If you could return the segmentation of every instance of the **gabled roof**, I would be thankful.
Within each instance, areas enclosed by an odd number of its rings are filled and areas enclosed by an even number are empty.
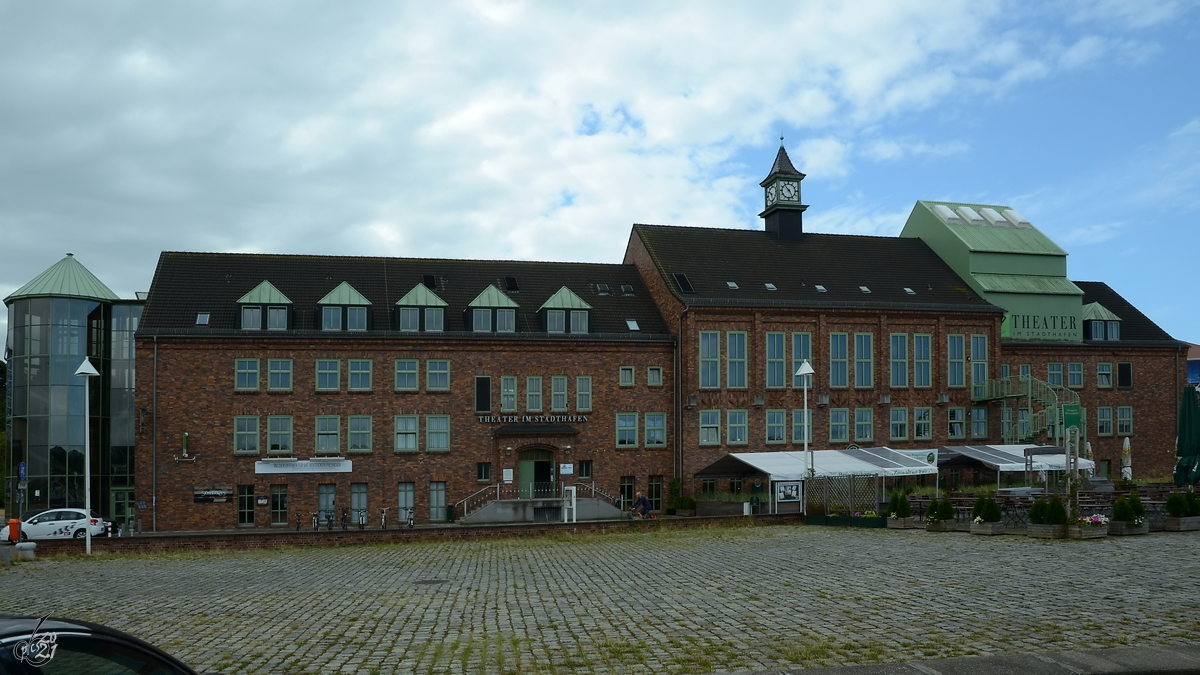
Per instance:
[[[373,304],[368,300],[347,282],[343,281],[320,300],[316,304],[327,305],[352,305],[359,306]]]
[[[445,306],[448,304],[430,290],[424,283],[419,283],[403,297],[394,304],[404,306],[432,307]]]
[[[1119,321],[1122,319],[1105,308],[1099,302],[1087,303],[1082,308],[1082,320],[1087,321],[1091,320],[1114,321]]]
[[[1145,342],[1169,343],[1173,346],[1182,346],[1186,344],[1175,340],[1134,306],[1103,282],[1088,282],[1076,281],[1075,283],[1084,293],[1082,300],[1085,304],[1098,303],[1111,312],[1121,317],[1120,336],[1120,343]]]
[[[268,280],[264,280],[252,290],[240,298],[237,302],[247,304],[291,304],[291,300],[275,288]]]
[[[917,204],[927,209],[971,251],[1035,254],[1065,256],[1066,252],[1009,206],[919,200]],[[1001,217],[994,220],[983,215],[984,209]],[[969,220],[962,214],[977,215],[978,219]]]
[[[804,233],[795,239],[780,239],[764,231],[647,225],[635,225],[633,235],[640,238],[663,278],[666,286],[681,302],[692,305],[903,308],[1000,312],[1004,311],[980,297],[920,239],[908,238]],[[683,293],[673,274],[684,273],[696,293]]]
[[[105,301],[119,300],[118,296],[72,256],[69,252],[63,259],[59,261],[4,299],[5,305],[22,298],[46,297],[81,298]]]
[[[539,310],[550,308],[557,309],[589,309],[593,308],[565,286],[563,286],[540,307]]]
[[[469,307],[506,308],[516,308],[520,306],[503,293],[493,285],[489,285],[473,300],[468,305]]]

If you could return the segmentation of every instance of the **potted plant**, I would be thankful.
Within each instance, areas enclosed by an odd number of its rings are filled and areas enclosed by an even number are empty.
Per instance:
[[[856,511],[851,518],[850,526],[857,527],[863,527],[882,528],[887,526],[887,518],[879,515],[875,510],[866,510],[864,511]]]
[[[1168,516],[1166,520],[1166,531],[1185,531],[1200,530],[1200,500],[1191,490],[1184,492],[1173,492],[1166,501],[1166,509]]]
[[[912,515],[910,502],[906,494],[900,491],[895,491],[889,501],[888,512],[887,528],[892,529],[912,529],[917,526],[916,520]]]
[[[1130,499],[1122,497],[1114,501],[1113,515],[1109,523],[1109,534],[1115,536],[1123,536],[1147,534],[1149,529],[1144,517],[1140,517],[1136,515]],[[1132,497],[1137,498],[1134,493]]]
[[[1096,514],[1088,516],[1079,515],[1068,524],[1067,531],[1068,538],[1075,539],[1089,539],[1106,537],[1108,533],[1109,518],[1103,515]]]
[[[953,505],[948,496],[941,501],[931,500],[930,505],[926,513],[926,530],[930,532],[944,532],[949,531],[950,527],[949,522],[955,520],[955,513]]]
[[[668,503],[672,505],[668,510],[669,513],[672,509],[675,515],[682,517],[695,517],[695,501],[692,497],[681,495],[675,495]]]
[[[1029,523],[1026,529],[1027,536],[1038,538],[1047,538],[1056,539],[1065,537],[1066,510],[1058,496],[1054,496],[1049,502],[1037,497],[1029,510]]]
[[[973,508],[973,518],[970,528],[971,534],[986,535],[993,535],[1004,534],[1003,514],[999,504],[992,497],[980,496]]]

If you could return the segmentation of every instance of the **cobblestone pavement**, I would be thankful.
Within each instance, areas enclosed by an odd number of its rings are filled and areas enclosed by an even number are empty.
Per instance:
[[[1200,627],[1200,533],[1166,533],[1085,541],[1056,541],[873,529],[850,529],[795,525],[652,531],[619,534],[251,552],[45,558],[0,569],[3,609],[32,614],[50,613],[102,622],[145,638],[199,668],[230,673],[712,673],[927,659],[980,654],[1053,651],[1133,645],[1195,645]]]

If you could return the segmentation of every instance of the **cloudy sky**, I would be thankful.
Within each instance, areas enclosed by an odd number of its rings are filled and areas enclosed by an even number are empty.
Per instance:
[[[782,137],[804,181],[808,231],[897,235],[918,198],[1012,205],[1069,252],[1069,277],[1107,282],[1178,339],[1200,342],[1193,259],[1200,235],[1200,1],[1155,0],[852,2],[327,2],[25,2],[0,0],[0,298],[71,252],[122,297],[148,289],[160,250],[184,250],[620,262],[632,222],[759,229],[760,187]]]

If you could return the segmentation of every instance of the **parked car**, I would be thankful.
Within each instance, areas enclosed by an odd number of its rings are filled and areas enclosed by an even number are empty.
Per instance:
[[[22,516],[20,541],[57,538],[85,538],[86,528],[90,526],[92,537],[104,536],[107,531],[106,523],[92,510],[90,519],[83,509],[70,508],[66,509],[50,509],[41,511],[27,512]],[[0,541],[7,541],[9,537],[9,528],[6,524],[0,531]]]
[[[152,673],[166,675],[196,675],[196,671],[166,652],[144,641],[120,631],[97,624],[69,619],[0,615],[0,675],[32,675],[36,673]]]

